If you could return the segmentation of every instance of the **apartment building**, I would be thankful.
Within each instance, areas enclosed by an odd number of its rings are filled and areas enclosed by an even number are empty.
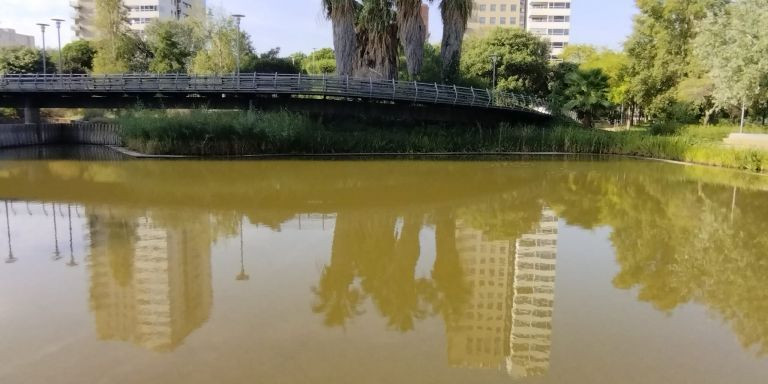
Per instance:
[[[206,0],[122,0],[127,12],[127,21],[130,29],[142,34],[147,25],[154,20],[180,20],[190,17],[204,17],[206,12]],[[95,4],[97,0],[73,0],[71,4],[75,11],[73,29],[77,37],[81,39],[96,39],[95,21],[96,13]]]
[[[481,34],[498,27],[507,28],[521,28],[546,39],[550,42],[552,51],[552,59],[556,61],[570,40],[571,6],[571,0],[550,1],[532,0],[476,0],[474,5],[473,12],[468,24],[467,33],[471,35]]]
[[[28,47],[32,48],[35,44],[35,40],[33,36],[25,35],[16,33],[14,29],[0,28],[0,47]]]

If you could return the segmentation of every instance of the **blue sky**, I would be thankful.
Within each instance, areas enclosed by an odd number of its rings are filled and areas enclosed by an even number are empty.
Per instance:
[[[324,19],[320,4],[322,0],[208,0],[208,6],[220,7],[231,13],[242,13],[247,16],[243,23],[243,28],[250,33],[255,47],[260,52],[279,45],[285,54],[300,51],[308,52],[315,48],[330,47],[332,43],[331,25]],[[585,43],[619,49],[626,36],[631,32],[632,16],[636,11],[633,0],[572,0],[572,43]],[[13,28],[22,33],[34,35],[39,46],[40,42],[40,32],[34,23],[47,22],[50,18],[57,17],[68,19],[67,24],[62,30],[63,44],[73,39],[70,29],[72,12],[69,6],[69,0],[0,0],[0,28]],[[438,7],[434,4],[431,9],[430,22],[431,41],[439,41],[442,27]],[[47,35],[48,46],[55,42],[55,33],[51,29]]]

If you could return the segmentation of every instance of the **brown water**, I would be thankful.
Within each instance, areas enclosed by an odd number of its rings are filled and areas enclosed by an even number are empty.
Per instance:
[[[0,263],[0,383],[765,383],[768,377],[768,198],[766,178],[719,170],[622,159],[529,158],[506,161],[277,161],[252,162],[7,160],[0,163],[0,248],[7,263]]]

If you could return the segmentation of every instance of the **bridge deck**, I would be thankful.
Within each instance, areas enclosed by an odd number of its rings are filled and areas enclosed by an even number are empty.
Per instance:
[[[216,94],[251,95],[284,95],[314,97],[330,97],[377,101],[406,102],[447,106],[452,105],[499,111],[514,111],[543,117],[552,115],[546,102],[526,95],[433,83],[428,83],[295,74],[254,74],[202,76],[180,74],[162,75],[145,74],[91,75],[0,75],[0,101],[5,97],[44,94],[50,96],[93,96],[123,94],[169,94],[189,96]]]

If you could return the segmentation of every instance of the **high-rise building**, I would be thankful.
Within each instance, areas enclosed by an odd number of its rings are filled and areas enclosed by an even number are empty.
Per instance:
[[[552,1],[532,0],[475,0],[473,12],[468,24],[467,33],[477,35],[498,27],[511,27],[524,29],[536,35],[543,37],[549,41],[552,49],[552,59],[557,61],[564,48],[569,44],[570,35],[571,0]]]
[[[150,219],[127,212],[108,211],[94,208],[89,214],[91,231],[91,245],[90,270],[91,274],[90,301],[98,336],[101,340],[123,341],[154,351],[169,351],[175,349],[191,333],[207,321],[212,305],[212,288],[210,258],[210,230],[209,223],[204,215],[186,218],[185,223],[170,227],[159,224]]]
[[[34,47],[35,41],[34,37],[26,35],[16,33],[14,29],[0,28],[0,47]]]
[[[149,23],[154,20],[180,20],[190,17],[204,17],[206,12],[206,0],[122,0],[127,12],[127,23],[131,29],[141,34]],[[75,11],[73,30],[78,38],[85,39],[93,39],[97,37],[95,25],[96,9],[96,0],[73,0],[71,3]]]
[[[558,219],[551,210],[545,209],[542,213],[541,220],[534,230],[516,239],[491,239],[483,232],[460,222],[456,225],[456,247],[471,294],[465,313],[453,324],[447,324],[448,359],[450,366],[504,370],[514,378],[541,376],[549,370],[558,228]]]

